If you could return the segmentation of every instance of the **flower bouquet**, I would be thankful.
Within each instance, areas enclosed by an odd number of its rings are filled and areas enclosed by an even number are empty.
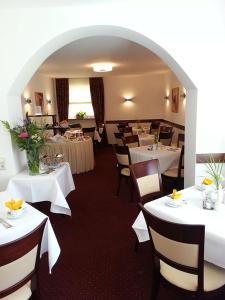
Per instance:
[[[44,137],[45,125],[37,126],[36,123],[35,123],[28,120],[24,120],[22,125],[18,125],[12,128],[11,129],[10,125],[8,121],[1,121],[2,123],[5,127],[10,133],[12,138],[15,142],[17,146],[21,151],[25,150],[27,155],[27,159],[29,171],[30,175],[34,175],[39,173],[39,154],[40,150],[44,145],[45,147],[45,141]]]

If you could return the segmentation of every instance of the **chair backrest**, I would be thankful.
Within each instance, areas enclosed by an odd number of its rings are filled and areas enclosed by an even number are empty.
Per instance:
[[[184,145],[185,139],[185,134],[183,133],[179,133],[178,136],[177,143],[177,147],[180,148]]]
[[[72,128],[77,128],[77,129],[81,128],[81,124],[79,123],[73,123],[75,124],[70,124],[69,127]]]
[[[20,288],[28,282],[35,274],[38,270],[40,258],[40,249],[42,237],[47,218],[43,222],[32,231],[26,235],[14,241],[4,244],[0,245],[0,299],[14,292]]]
[[[91,137],[93,139],[94,139],[95,127],[90,127],[88,128],[83,128],[82,130],[84,134],[85,135]]]
[[[118,124],[117,127],[119,132],[123,132],[123,129],[126,127],[128,127],[128,122],[122,122]]]
[[[131,174],[134,184],[138,197],[138,201],[141,202],[146,203],[144,202],[149,201],[162,196],[162,190],[163,192],[162,185],[161,174],[159,168],[159,163],[158,159],[152,159],[154,160],[143,161],[145,162],[140,162],[135,164],[131,164],[130,167]]]
[[[139,147],[139,140],[138,135],[131,135],[133,136],[128,136],[124,137],[124,141],[125,145],[129,147],[130,148]]]
[[[173,133],[174,132],[160,132],[159,135],[159,140],[162,144],[166,146],[170,146],[172,141]]]
[[[104,131],[105,125],[104,123],[99,123],[97,126],[99,134],[102,135]]]
[[[122,132],[123,132],[123,136],[125,137],[134,135],[133,134],[132,127],[125,127]]]
[[[114,135],[116,140],[116,144],[120,146],[124,146],[123,137],[123,133],[119,132],[120,133],[115,132]]]
[[[165,126],[164,125],[160,126],[160,132],[172,132],[173,131],[173,127],[169,126]]]
[[[180,159],[179,157],[178,172],[178,177],[184,177],[184,145],[183,145],[181,150]]]
[[[184,272],[194,274],[198,276],[198,280],[197,281],[198,285],[196,290],[202,293],[204,281],[203,277],[204,263],[204,249],[205,227],[204,225],[189,225],[170,222],[157,217],[144,208],[139,202],[139,206],[144,215],[148,230],[153,253],[159,259],[164,263],[174,268]]]
[[[116,155],[118,166],[121,168],[128,167],[130,165],[131,161],[130,157],[129,148],[126,146],[124,146],[114,145],[114,150]]]
[[[160,123],[159,121],[153,121],[150,126],[150,134],[154,134],[154,133],[159,131]]]

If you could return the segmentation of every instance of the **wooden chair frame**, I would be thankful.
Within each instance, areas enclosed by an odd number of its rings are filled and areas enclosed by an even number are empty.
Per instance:
[[[42,223],[29,233],[22,237],[14,241],[1,245],[0,246],[0,267],[11,263],[27,254],[30,251],[36,246],[38,246],[37,250],[35,266],[33,270],[24,278],[17,283],[10,287],[4,290],[0,291],[0,298],[6,297],[14,292],[19,289],[31,280],[31,288],[32,290],[38,287],[38,272],[40,260],[40,250],[41,242],[45,225],[47,220],[47,218],[42,221]]]
[[[142,211],[147,225],[150,240],[152,259],[154,269],[153,270],[152,288],[151,295],[151,299],[156,299],[159,289],[160,281],[168,287],[174,289],[177,293],[190,295],[196,297],[196,299],[201,299],[205,296],[213,296],[217,295],[225,290],[225,285],[215,290],[208,292],[204,292],[204,251],[205,229],[205,225],[196,225],[182,224],[170,222],[162,219],[153,215],[147,210],[144,207],[140,202],[139,204],[140,210]],[[181,264],[174,261],[166,257],[156,250],[154,243],[154,240],[151,234],[150,228],[159,234],[167,238],[181,243],[192,244],[198,245],[198,250],[197,267],[192,267]],[[172,284],[163,277],[160,273],[159,260],[161,260],[172,267],[178,270],[188,273],[192,274],[197,275],[197,283],[198,283],[196,291],[192,291],[184,289]]]
[[[161,139],[170,139],[169,147],[171,144],[173,136],[173,132],[172,131],[170,132],[160,132],[159,135],[159,141],[161,141]]]
[[[124,144],[129,147],[128,144],[133,143],[137,143],[139,148],[140,145],[138,135],[133,135],[131,136],[127,136],[123,138],[124,140]]]
[[[183,142],[184,144],[185,140],[185,134],[183,133],[179,133],[178,135],[177,144],[178,149],[179,147],[180,142]]]

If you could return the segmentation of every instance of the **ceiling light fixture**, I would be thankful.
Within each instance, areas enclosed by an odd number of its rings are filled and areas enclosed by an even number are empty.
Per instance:
[[[112,64],[110,63],[97,63],[92,65],[94,73],[95,72],[107,72],[112,71]]]

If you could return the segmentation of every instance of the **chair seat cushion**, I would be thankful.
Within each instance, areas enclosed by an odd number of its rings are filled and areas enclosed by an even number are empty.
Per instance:
[[[169,177],[173,177],[174,178],[178,177],[178,168],[172,168],[170,169],[169,169],[162,174]],[[181,173],[181,177],[184,177],[183,170],[182,168]]]
[[[28,300],[31,296],[32,295],[31,290],[29,286],[29,283],[26,284],[19,289],[13,293],[1,299],[4,300]]]
[[[192,291],[196,291],[197,289],[197,276],[189,273],[183,272],[172,267],[162,261],[160,261],[160,272],[163,277],[168,281],[174,285],[186,290]],[[215,290],[221,287],[225,284],[225,269],[216,266],[210,263],[206,262],[204,264],[204,291],[207,292]]]
[[[130,169],[128,168],[122,168],[121,170],[121,174],[125,176],[130,176]]]

